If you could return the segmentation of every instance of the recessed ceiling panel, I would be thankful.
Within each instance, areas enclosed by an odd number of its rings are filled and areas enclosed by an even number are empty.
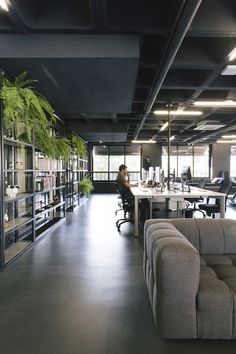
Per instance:
[[[38,90],[44,94],[53,105],[58,113],[68,112],[71,114],[81,112],[85,112],[89,113],[96,112],[112,112],[127,113],[131,111],[132,103],[137,72],[138,59],[134,58],[123,58],[115,59],[109,58],[88,59],[43,59],[39,60],[35,59],[28,60],[20,59],[0,60],[0,65],[9,76],[14,77],[27,69],[30,78],[34,79],[41,78],[37,86]]]
[[[27,27],[33,29],[41,29],[45,30],[50,29],[64,30],[81,29],[88,29],[93,27],[93,16],[90,1],[88,0],[42,0],[38,1],[26,0],[11,0],[12,5],[15,9]]]
[[[117,0],[106,0],[106,13],[107,23],[110,28],[122,29],[147,30],[154,30],[158,31],[169,30],[169,27],[173,24],[184,1],[180,0],[162,0],[158,1],[154,0],[149,0],[148,2],[141,0],[127,0],[123,1]]]
[[[181,86],[188,87],[196,87],[202,84],[203,84],[204,80],[210,75],[211,71],[209,70],[203,70],[185,69],[187,70],[181,69],[173,69],[168,72],[168,73],[163,84],[164,87],[176,87]]]

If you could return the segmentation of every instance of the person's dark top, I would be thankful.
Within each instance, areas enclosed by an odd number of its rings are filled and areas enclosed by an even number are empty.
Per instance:
[[[117,179],[116,179],[120,189],[126,194],[128,195],[132,195],[133,196],[132,192],[131,192],[130,188],[125,185],[126,180],[124,175],[120,172],[118,172]]]

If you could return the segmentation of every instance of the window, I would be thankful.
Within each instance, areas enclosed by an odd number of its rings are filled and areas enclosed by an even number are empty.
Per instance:
[[[129,173],[130,175],[130,179],[136,181],[140,179],[141,161],[141,155],[140,146],[134,145],[136,146],[131,145],[133,146],[126,146],[125,149],[125,163],[128,167]]]
[[[235,177],[236,175],[236,145],[231,145],[230,160],[230,175],[231,177]]]
[[[131,181],[132,180],[140,180],[141,158],[141,151],[140,146],[133,146],[119,145],[103,146],[99,145],[93,147],[93,180],[115,180],[117,176],[118,170],[120,165],[124,164],[128,166]]]
[[[207,145],[198,145],[194,146],[194,177],[209,177],[209,146]]]
[[[191,146],[178,146],[178,170],[177,174],[179,178],[180,177],[182,168],[186,166],[190,166],[191,172],[193,177],[193,147]]]
[[[93,179],[98,180],[107,180],[108,178],[108,172],[107,174],[108,168],[108,148],[105,146],[95,146],[93,149]]]
[[[175,168],[176,176],[180,177],[182,167],[186,166],[190,166],[192,175],[194,177],[209,177],[209,145],[197,145],[195,146],[171,146],[170,168]],[[162,146],[162,167],[165,171],[165,175],[167,176],[168,156],[168,150],[167,146]]]
[[[177,147],[175,146],[171,146],[170,155],[170,168],[174,168],[175,170],[176,176],[177,174]],[[167,146],[163,146],[162,149],[162,167],[164,170],[165,177],[166,176],[168,176],[168,148]]]
[[[124,156],[124,146],[110,146],[109,149],[109,155],[110,153],[109,160],[109,164],[110,180],[115,180],[117,175],[118,171],[120,165],[125,163]]]

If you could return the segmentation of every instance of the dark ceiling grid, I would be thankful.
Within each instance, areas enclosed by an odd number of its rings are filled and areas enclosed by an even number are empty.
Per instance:
[[[219,62],[211,71],[204,69],[204,73],[209,72],[209,73],[205,79],[206,80],[202,80],[201,84],[196,85],[194,93],[184,102],[184,105],[187,109],[197,99],[199,99],[204,92],[207,93],[211,86],[218,77],[220,77],[222,71],[227,64],[229,64],[227,55],[231,52],[234,47],[232,42],[230,42],[231,46],[228,46],[227,51],[222,59],[222,52],[220,57],[217,58]],[[204,134],[200,132],[195,131],[195,134],[190,137],[183,138],[183,143],[194,143],[204,141],[206,141],[208,137],[212,138],[215,133],[215,137],[217,137],[217,134],[221,133],[221,131],[225,131],[225,127],[217,130],[214,134],[208,132]],[[194,120],[180,131],[179,132],[180,137],[187,131],[196,126],[196,124],[208,118],[221,109],[220,107],[215,107],[210,109],[198,118],[198,120]],[[217,86],[215,91],[218,92],[218,90],[222,92],[221,87]],[[213,100],[216,95],[216,94],[213,95],[211,94],[209,99]],[[227,122],[228,125],[235,124],[234,119],[232,122],[230,121]],[[214,99],[218,100],[222,99],[222,98],[218,96]],[[199,71],[196,76],[201,76]],[[234,95],[231,99],[235,99],[236,95]],[[224,97],[223,99],[227,99],[229,97]],[[197,69],[193,69],[192,72],[193,72]],[[202,78],[200,77],[200,82]],[[173,123],[173,120],[170,121]]]
[[[39,90],[52,101],[57,113],[79,133],[90,141],[99,141],[98,129],[105,140],[109,138],[109,131],[113,139],[130,142],[135,135],[138,139],[150,139],[154,136],[160,143],[166,143],[166,131],[159,132],[167,117],[155,116],[152,112],[156,109],[164,109],[169,102],[175,103],[174,107],[185,107],[197,109],[191,105],[194,100],[220,100],[236,98],[236,83],[235,76],[220,76],[225,64],[236,64],[236,60],[227,63],[227,55],[236,45],[236,0],[125,0],[55,0],[35,2],[28,0],[11,0],[11,7],[8,13],[0,12],[0,47],[5,48],[7,34],[27,43],[25,57],[15,51],[15,56],[4,57],[4,50],[0,56],[0,66],[12,77],[24,70],[28,70],[30,77],[39,80]],[[235,131],[234,108],[201,108],[203,115],[198,117],[171,116],[171,128],[175,144],[184,144],[201,142],[214,143],[222,133]],[[89,41],[89,45],[97,48],[90,57],[75,55],[68,49],[67,43],[71,41],[76,36],[105,36],[107,41],[112,37],[115,42],[120,35],[124,36],[119,45],[124,55],[115,54],[111,59],[108,55],[106,64],[99,66],[101,72],[95,70],[94,66],[103,58],[99,57],[99,47],[96,39]],[[44,36],[46,45],[52,48],[51,35],[57,35],[57,42],[62,34],[67,36],[62,46],[68,54],[68,58],[59,51],[52,55],[32,58],[27,56],[30,51],[38,52],[34,44],[34,36]],[[140,45],[140,53],[131,64],[129,56],[122,46],[126,46],[124,38],[130,36],[138,36]],[[218,121],[226,126],[215,131],[195,131],[196,124],[203,120]],[[102,105],[101,96],[108,102],[106,106]],[[81,45],[80,38],[74,47]]]
[[[200,97],[203,92],[207,92],[210,86],[220,74],[225,65],[229,63],[227,58],[220,64],[207,68],[212,70],[212,72],[208,70],[209,74],[200,86],[196,85],[196,84],[190,87],[189,85],[183,86],[185,85],[181,82],[179,86],[180,87],[176,87],[177,80],[174,80],[175,86],[173,87],[168,84],[166,84],[166,80],[164,81],[161,92],[160,90],[156,103],[165,103],[169,101],[163,100],[163,91],[167,89],[170,90],[176,89],[183,87],[187,89],[194,89],[188,99],[182,101],[182,98],[176,97],[176,95],[169,95],[176,98],[173,99],[181,105],[181,103],[186,107],[196,99]],[[178,136],[174,143],[176,143],[179,139],[186,142],[192,139],[200,136],[200,134],[203,138],[198,140],[193,139],[193,141],[201,141],[205,140],[205,136],[209,135],[212,139],[213,133],[209,134],[209,132],[203,135],[202,132],[196,136],[196,132],[189,130],[194,127],[198,121],[200,121],[206,118],[211,114],[215,113],[218,109],[211,109],[203,115],[197,120],[195,119],[183,129],[178,132]],[[235,45],[235,41],[231,39],[227,49],[224,54],[228,54],[232,50]],[[223,97],[223,99],[228,98],[233,99],[235,98],[235,94],[232,90],[231,93],[224,91],[224,95],[226,96],[230,94],[230,97]],[[192,68],[194,72],[197,68],[206,71],[207,66],[202,68],[198,67],[191,68],[191,67],[191,63],[190,66],[186,68],[186,62],[183,67],[187,70]],[[177,69],[182,69],[179,65],[174,62],[169,73],[171,72],[172,68]],[[231,87],[235,89],[235,78],[232,82]],[[216,97],[215,93],[211,99],[222,99],[221,97]],[[219,53],[216,61],[220,59],[222,60],[222,49],[220,58]],[[183,133],[187,133],[191,136],[184,137]],[[234,121],[228,121],[227,124],[234,124]],[[214,90],[219,90],[219,87],[215,87]],[[172,122],[172,126],[173,128],[174,118],[173,117]],[[181,79],[185,78],[182,75]],[[188,37],[185,41],[190,39]],[[219,133],[222,132],[220,128]],[[152,137],[155,138],[156,134]],[[225,39],[224,37],[224,42],[226,42]],[[166,78],[168,78],[168,73]],[[221,32],[221,36],[223,35]],[[223,43],[221,40],[221,44]],[[224,128],[221,129],[225,130]],[[196,37],[196,31],[195,34]]]
[[[201,0],[193,0],[189,1],[182,6],[175,22],[175,26],[172,28],[163,57],[162,61],[159,67],[154,79],[154,83],[145,106],[145,110],[142,118],[135,132],[134,139],[138,137],[139,133],[143,126],[152,108],[157,96],[159,91],[177,52],[184,38],[197,10],[201,3]]]

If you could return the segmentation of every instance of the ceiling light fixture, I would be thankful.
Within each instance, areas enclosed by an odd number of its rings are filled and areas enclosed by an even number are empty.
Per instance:
[[[229,61],[233,61],[236,57],[236,48],[235,48],[230,52],[229,57]]]
[[[164,123],[164,124],[160,129],[160,131],[162,131],[166,129],[167,128],[169,123],[168,122]]]
[[[193,129],[196,130],[215,130],[221,128],[222,128],[226,125],[219,122],[220,121],[215,120],[209,121],[211,120],[204,120],[206,121],[202,121],[197,124],[197,126]]]
[[[192,104],[196,106],[207,107],[235,107],[236,105],[236,101],[230,100],[226,100],[222,101],[197,101]]]
[[[0,8],[5,11],[8,12],[9,10],[8,1],[6,0],[0,0]]]
[[[219,143],[223,143],[228,144],[226,143],[236,144],[236,140],[218,140],[215,142]]]
[[[143,144],[141,143],[150,144],[156,143],[156,141],[151,139],[149,140],[133,140],[130,142],[134,143],[138,143]]]
[[[171,141],[175,139],[175,136],[171,136],[170,138],[170,142]]]
[[[222,138],[225,139],[236,139],[236,135],[223,135]]]
[[[236,65],[228,65],[222,70],[221,75],[236,75]]]
[[[169,112],[168,110],[158,110],[154,111],[154,114],[157,115],[168,115],[170,112],[170,115],[187,115],[198,116],[202,114],[202,112],[200,111],[187,111],[173,110]]]

